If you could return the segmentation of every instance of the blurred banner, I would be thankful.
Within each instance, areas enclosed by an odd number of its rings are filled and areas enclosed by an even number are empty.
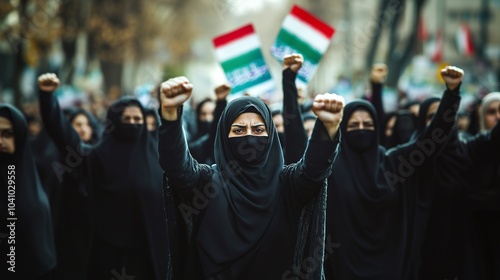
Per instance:
[[[314,16],[305,10],[296,5],[294,5],[290,13],[286,16],[281,29],[277,37],[275,42],[271,48],[271,55],[281,63],[284,55],[295,53],[299,53],[303,55],[304,59],[304,63],[298,74],[297,85],[304,88],[311,79],[314,74],[323,55],[328,48],[335,31],[335,29]]]
[[[260,96],[271,93],[275,91],[275,84],[262,54],[260,41],[251,24],[249,24],[233,31],[219,36],[213,39],[213,43],[216,49],[216,55],[222,66],[228,80],[232,87],[232,95],[247,93],[254,96]]]

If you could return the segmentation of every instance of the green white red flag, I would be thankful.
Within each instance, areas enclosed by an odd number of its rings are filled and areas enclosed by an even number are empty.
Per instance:
[[[261,49],[261,44],[259,38],[255,32],[253,26],[250,24],[219,36],[213,39],[217,58],[220,62],[228,80],[232,87],[231,94],[238,94],[247,93],[253,96],[259,96],[270,93],[275,91],[276,87],[263,56]]]
[[[304,86],[310,81],[316,70],[323,55],[329,47],[332,38],[335,32],[334,28],[325,23],[297,5],[294,5],[290,13],[285,18],[280,31],[275,42],[271,48],[271,53],[274,58],[281,62],[285,55],[293,53],[299,53],[303,55],[304,59],[303,65],[299,71],[297,82],[298,86]]]

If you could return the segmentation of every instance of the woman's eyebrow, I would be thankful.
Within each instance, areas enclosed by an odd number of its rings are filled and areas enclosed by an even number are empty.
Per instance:
[[[265,126],[265,124],[261,123],[260,123],[256,124],[255,124],[250,127],[253,127]]]
[[[246,127],[246,125],[240,124],[233,124],[230,126],[241,127]]]

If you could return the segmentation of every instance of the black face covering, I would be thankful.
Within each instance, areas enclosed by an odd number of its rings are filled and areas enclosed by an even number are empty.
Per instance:
[[[139,138],[142,134],[142,129],[143,131],[145,125],[143,124],[127,124],[121,123],[116,126],[115,136],[116,134],[120,139],[125,140],[135,140]]]
[[[351,131],[346,133],[346,140],[349,146],[354,150],[358,152],[362,152],[365,151],[372,146],[372,142],[373,144],[376,136],[377,136],[374,130],[370,130],[362,129],[361,130],[357,130]]]
[[[243,163],[251,163],[261,158],[264,151],[266,147],[268,140],[268,136],[258,136],[248,135],[250,136],[236,137],[232,137],[228,139],[231,151],[236,160]]]

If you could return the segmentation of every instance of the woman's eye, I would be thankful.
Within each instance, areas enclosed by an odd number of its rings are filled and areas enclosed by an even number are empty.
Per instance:
[[[13,137],[14,135],[13,131],[9,130],[3,132],[3,137],[8,138]]]
[[[237,129],[233,129],[233,132],[237,134],[239,134],[243,133],[243,130],[239,128],[235,128]]]

